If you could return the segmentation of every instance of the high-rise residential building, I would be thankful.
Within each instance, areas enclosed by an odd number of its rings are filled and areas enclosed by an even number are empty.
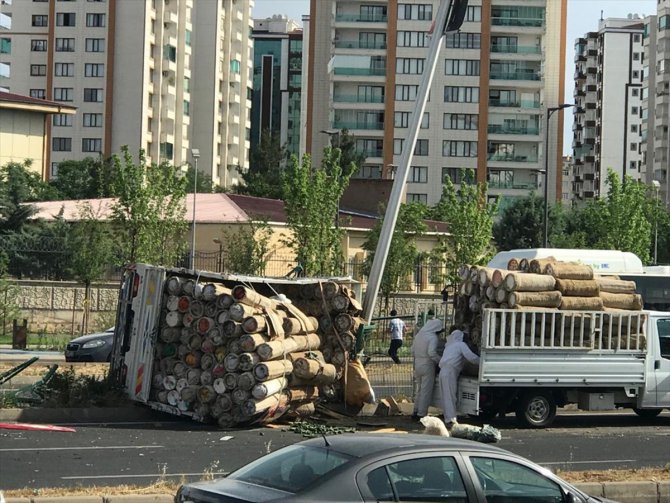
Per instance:
[[[570,205],[573,201],[573,191],[572,191],[574,180],[574,159],[570,156],[564,156],[562,160],[562,195],[561,200],[564,205]]]
[[[641,106],[642,126],[642,155],[644,182],[652,188],[666,205],[670,204],[670,179],[668,171],[670,162],[670,22],[670,0],[658,0],[657,14],[644,18],[644,32],[643,39],[645,63],[643,85],[643,98]],[[655,190],[654,182],[658,182],[658,191]]]
[[[590,32],[575,41],[575,102],[573,130],[574,175],[573,194],[577,203],[606,195],[608,170],[612,170],[621,178],[627,175],[640,180],[642,161],[641,133],[642,123],[641,109],[644,56],[643,44],[644,22],[637,14],[624,19],[616,18],[600,19],[598,32]]]
[[[37,0],[31,1],[3,0],[0,10],[0,64],[5,70],[0,73],[0,86],[13,92],[65,103],[78,107],[77,116],[55,115],[50,126],[51,147],[47,154],[53,176],[59,161],[117,153],[122,145],[128,145],[132,154],[143,148],[149,161],[158,162],[165,160],[178,166],[191,160],[190,149],[200,150],[199,169],[225,187],[238,180],[238,167],[248,168],[251,53],[250,37],[252,0],[227,0],[197,3],[193,0]]]
[[[264,131],[268,131],[279,136],[281,144],[286,146],[289,153],[300,155],[302,66],[303,50],[303,31],[298,23],[284,16],[276,15],[271,18],[254,20],[254,29],[252,35],[254,46],[253,87],[251,121],[251,150],[256,148]]]
[[[477,180],[489,182],[489,195],[507,200],[527,194],[542,184],[545,154],[549,156],[549,196],[551,200],[560,199],[562,192],[562,111],[552,116],[549,145],[544,145],[546,110],[563,102],[567,0],[471,0],[462,29],[447,36],[446,47],[441,50],[428,104],[423,118],[406,189],[406,200],[436,204],[441,194],[442,182],[447,176],[459,184],[462,168],[475,168]],[[356,138],[358,148],[368,156],[358,175],[363,178],[389,178],[399,159],[427,55],[432,25],[440,2],[436,0],[312,0],[309,31],[309,66],[307,86],[307,149],[319,161],[320,153],[330,138],[321,131],[348,129]]]

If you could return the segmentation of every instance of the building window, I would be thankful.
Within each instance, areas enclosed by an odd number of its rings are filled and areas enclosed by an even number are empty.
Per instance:
[[[190,103],[188,100],[184,100],[183,103],[183,115],[188,116],[190,116]]]
[[[173,144],[171,143],[165,142],[167,143],[160,143],[159,148],[160,146],[160,150],[159,154],[160,158],[165,159],[169,159],[170,161],[173,157]]]
[[[636,106],[632,106],[631,108],[631,112],[633,115],[637,115],[639,112],[639,108]]]
[[[445,86],[444,89],[444,102],[474,103],[479,103],[479,87]]]
[[[52,150],[54,151],[71,152],[72,140],[73,139],[64,137],[54,137],[52,140]]]
[[[83,113],[83,127],[103,127],[103,113]]]
[[[164,48],[163,52],[164,54],[164,58],[167,59],[172,62],[176,62],[176,54],[177,50],[176,47],[169,45],[165,45]]]
[[[30,75],[33,76],[46,76],[46,65],[44,64],[33,64],[31,65],[30,66]]]
[[[415,202],[425,204],[427,204],[427,194],[417,193],[407,193],[407,201],[410,202]]]
[[[635,79],[639,79],[640,77],[640,72],[636,70],[632,72],[632,78]]]
[[[50,178],[55,178],[57,177],[58,169],[58,162],[53,162],[51,163],[50,172]],[[34,1],[36,0],[32,0]]]
[[[74,27],[76,24],[76,13],[57,13],[56,18],[56,22],[57,26],[63,26]]]
[[[88,88],[84,88],[84,102],[103,102],[103,89]]]
[[[442,168],[442,182],[444,183],[448,177],[454,184],[469,183],[474,183],[475,180],[471,176],[467,176],[471,173],[460,168]]]
[[[633,88],[632,91],[632,96],[634,97],[638,97],[640,93],[638,88]]]
[[[187,46],[191,46],[191,40],[192,32],[189,30],[185,30],[185,45]]]
[[[53,117],[53,126],[66,127],[72,127],[72,115],[68,114],[55,114]]]
[[[634,42],[639,43],[641,40],[641,35],[639,34],[634,34],[633,38]]]
[[[410,112],[395,112],[394,117],[394,127],[397,128],[407,128],[409,120]]]
[[[410,101],[415,100],[418,90],[418,85],[396,85],[395,92],[395,97],[396,101]]]
[[[32,98],[45,99],[46,95],[45,89],[30,89],[30,95]]]
[[[104,77],[104,64],[100,63],[85,63],[85,77]]]
[[[630,143],[630,147],[629,145],[630,151],[637,151],[637,143]]]
[[[54,88],[54,100],[59,101],[64,101],[68,102],[73,101],[73,88]]]
[[[477,149],[478,141],[467,141],[447,140],[443,140],[443,157],[477,157]]]
[[[48,16],[46,15],[33,15],[32,18],[32,26],[35,27],[47,27],[48,25]]]
[[[422,74],[424,70],[425,60],[424,58],[398,58],[396,61],[396,74]]]
[[[631,125],[630,129],[632,133],[637,133],[638,131],[638,125],[634,124],[632,125]]]
[[[102,140],[98,138],[82,138],[82,152],[94,152],[98,153],[102,151]]]
[[[104,52],[105,48],[105,39],[99,38],[86,38],[85,43],[85,52]]]
[[[433,8],[432,4],[421,4],[415,5],[402,3],[398,5],[398,19],[405,20],[432,20]]]
[[[413,166],[410,168],[409,179],[409,183],[427,183],[428,173],[428,167],[424,166]]]
[[[468,130],[478,130],[478,114],[455,114],[445,113],[443,117],[443,129]]]
[[[409,31],[399,31],[397,35],[397,47],[428,47],[428,42],[429,40],[427,32]]]
[[[480,76],[480,60],[465,60],[447,59],[445,62],[445,75],[475,76]]]
[[[58,52],[71,52],[75,51],[75,38],[56,38],[56,46],[55,50]]]
[[[90,13],[86,15],[86,27],[104,27],[106,22],[105,14],[94,13]]]
[[[477,33],[455,32],[456,33],[451,33],[446,36],[446,47],[449,48],[472,49],[481,49],[481,34]]]
[[[0,54],[11,54],[11,38],[0,38]]]
[[[70,77],[74,76],[74,63],[55,63],[55,76],[62,77]]]
[[[35,39],[31,40],[31,51],[36,52],[45,52],[47,49],[47,40],[43,39]]]
[[[465,20],[467,22],[481,22],[481,6],[469,6],[467,9]]]
[[[415,156],[428,156],[429,154],[429,140],[425,139],[418,139],[415,146],[414,153]]]

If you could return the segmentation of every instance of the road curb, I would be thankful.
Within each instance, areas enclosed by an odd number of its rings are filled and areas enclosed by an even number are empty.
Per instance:
[[[108,423],[134,421],[180,421],[177,416],[159,412],[140,405],[125,407],[110,407],[102,408],[98,407],[82,408],[46,408],[34,407],[22,409],[18,408],[0,409],[0,421],[5,422],[61,423],[76,423],[97,422]]]

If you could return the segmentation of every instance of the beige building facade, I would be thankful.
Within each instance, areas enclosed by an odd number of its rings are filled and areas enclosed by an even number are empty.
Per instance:
[[[192,0],[112,0],[32,1],[4,0],[0,6],[0,87],[10,91],[77,106],[79,112],[76,117],[55,115],[49,125],[51,144],[46,153],[50,176],[56,176],[58,161],[117,153],[124,144],[134,153],[143,148],[150,162],[167,161],[178,166],[192,161],[191,150],[197,148],[200,153],[198,168],[223,187],[237,182],[238,168],[248,169],[249,98],[251,59],[250,37],[252,0],[229,0],[196,2]]]
[[[542,187],[545,155],[549,160],[549,198],[556,201],[562,196],[562,135],[563,111],[552,116],[548,146],[544,141],[547,109],[563,102],[564,86],[567,0],[470,0],[464,25],[460,31],[447,36],[446,47],[441,50],[436,72],[409,174],[405,200],[436,204],[441,194],[443,180],[448,177],[458,185],[463,167],[475,169],[478,181],[489,181],[489,197],[503,198],[500,204]],[[312,0],[309,24],[309,62],[307,89],[307,127],[306,148],[319,162],[321,149],[330,141],[326,131],[346,129],[356,137],[358,149],[366,153],[367,159],[358,176],[362,178],[391,178],[393,166],[398,164],[427,56],[433,20],[439,6],[439,0]]]

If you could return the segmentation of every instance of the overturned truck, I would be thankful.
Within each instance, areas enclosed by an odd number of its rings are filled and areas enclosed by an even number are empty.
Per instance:
[[[312,415],[317,399],[344,401],[356,407],[373,397],[362,367],[355,358],[365,327],[360,312],[358,285],[349,278],[287,280],[222,274],[136,264],[126,269],[120,288],[110,373],[110,379],[124,388],[131,399],[146,404],[155,409],[205,422],[216,422],[223,428],[268,423],[286,414]]]

